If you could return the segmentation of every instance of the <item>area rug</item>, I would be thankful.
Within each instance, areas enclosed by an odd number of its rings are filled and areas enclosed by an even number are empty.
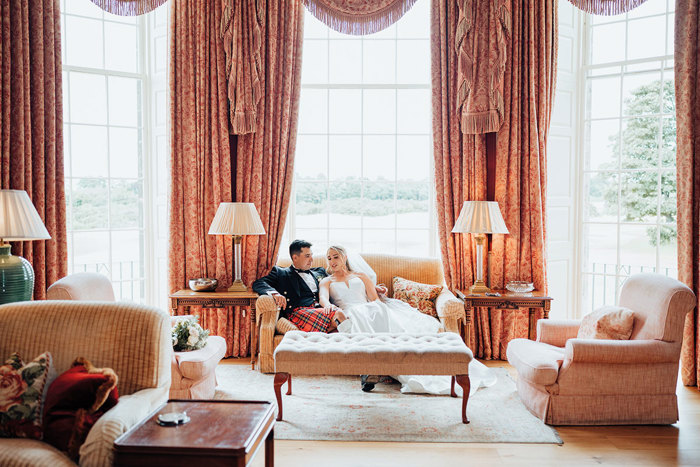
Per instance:
[[[488,388],[482,388],[469,398],[467,412],[470,424],[461,424],[461,398],[414,394],[402,394],[398,383],[391,384],[381,383],[370,393],[361,392],[359,377],[322,376],[318,377],[293,377],[292,396],[283,395],[284,420],[275,425],[275,439],[300,440],[430,442],[487,443],[563,443],[556,431],[531,414],[519,400],[515,384],[503,368],[492,368],[498,375],[498,383]],[[243,365],[223,364],[216,368],[218,382],[215,399],[261,400],[274,401],[273,376],[254,371]]]

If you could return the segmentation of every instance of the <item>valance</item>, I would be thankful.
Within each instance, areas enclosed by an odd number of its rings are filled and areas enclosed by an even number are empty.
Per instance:
[[[460,122],[462,132],[466,134],[478,134],[498,131],[503,120],[503,79],[506,63],[506,37],[510,34],[511,26],[510,2],[506,0],[459,0],[459,15],[455,40],[455,45],[458,57],[456,109]]]
[[[110,13],[121,16],[135,16],[144,14],[150,12],[163,4],[168,0],[89,0],[100,8]]]
[[[625,13],[639,6],[647,0],[569,0],[569,2],[578,8],[590,14],[611,16]]]
[[[302,0],[310,13],[333,30],[344,34],[363,35],[376,33],[390,26],[400,19],[414,4],[417,0]]]
[[[261,77],[264,72],[261,58],[262,34],[262,27],[265,17],[265,6],[260,4],[255,0],[222,0],[222,8],[221,35],[223,39],[226,58],[226,66],[225,71],[228,84],[228,94],[230,106],[230,114],[231,130],[233,134],[245,134],[255,132],[257,115],[257,104],[262,96]]]

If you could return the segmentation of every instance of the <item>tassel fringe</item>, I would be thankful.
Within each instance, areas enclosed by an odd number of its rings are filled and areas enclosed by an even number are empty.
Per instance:
[[[168,0],[132,0],[128,1],[122,0],[89,0],[94,4],[103,10],[119,16],[136,16],[148,13],[165,3]]]
[[[234,134],[246,134],[255,132],[257,119],[256,111],[238,111],[232,112],[231,120],[232,128]]]
[[[385,7],[371,13],[358,15],[341,11],[329,5],[324,0],[301,0],[312,15],[332,29],[340,33],[352,35],[366,35],[376,33],[391,26],[403,16],[414,4],[418,0],[396,0]]]
[[[463,134],[481,134],[491,132],[497,132],[501,125],[501,117],[496,109],[487,112],[476,114],[463,114],[461,121],[461,129]]]
[[[591,14],[607,16],[617,15],[625,13],[643,4],[647,0],[569,0],[569,2],[577,8]]]

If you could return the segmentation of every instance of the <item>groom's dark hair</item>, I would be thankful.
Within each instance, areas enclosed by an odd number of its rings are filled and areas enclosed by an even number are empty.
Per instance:
[[[290,258],[294,255],[300,254],[303,248],[309,248],[313,245],[309,242],[301,239],[296,239],[290,243],[289,250]]]

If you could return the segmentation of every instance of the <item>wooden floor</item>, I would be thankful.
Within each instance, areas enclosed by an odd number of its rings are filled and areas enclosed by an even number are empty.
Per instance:
[[[518,465],[542,467],[586,466],[593,465],[620,466],[649,465],[668,466],[700,466],[700,392],[696,389],[685,387],[679,384],[677,393],[679,401],[680,421],[674,425],[667,426],[573,427],[555,427],[564,442],[562,446],[549,444],[421,443],[309,441],[275,441],[275,462],[277,466],[289,467],[332,466],[459,466]],[[250,464],[257,467],[264,466],[264,453],[260,451]],[[514,375],[514,370],[505,362],[485,362],[488,366],[505,367]]]

